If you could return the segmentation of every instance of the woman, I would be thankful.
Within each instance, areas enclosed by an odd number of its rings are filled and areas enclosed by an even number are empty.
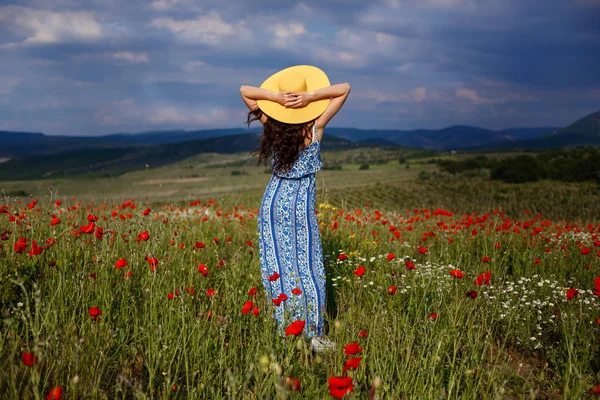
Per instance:
[[[269,77],[260,87],[242,86],[239,91],[249,110],[247,124],[258,119],[264,126],[264,133],[261,138],[258,164],[271,156],[272,175],[262,198],[258,219],[258,228],[262,279],[268,301],[273,301],[276,311],[275,315],[281,335],[293,321],[302,329],[311,340],[311,347],[315,352],[335,348],[335,344],[324,338],[325,290],[325,274],[319,228],[315,211],[316,196],[315,173],[321,170],[320,144],[325,126],[343,105],[350,91],[349,83],[331,85],[325,73],[314,66],[302,65],[284,69]]]

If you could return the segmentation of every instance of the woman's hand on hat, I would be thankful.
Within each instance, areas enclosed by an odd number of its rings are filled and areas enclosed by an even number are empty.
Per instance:
[[[307,106],[311,101],[311,92],[298,92],[300,93],[292,92],[286,92],[284,106],[290,108],[301,108]]]
[[[286,91],[288,92],[281,92],[277,93],[277,101],[280,105],[285,106],[287,105],[285,104],[290,102],[290,101],[295,99],[295,93],[290,91]]]

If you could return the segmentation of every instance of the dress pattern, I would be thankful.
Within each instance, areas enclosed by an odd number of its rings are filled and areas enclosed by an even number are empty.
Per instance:
[[[313,128],[313,142],[300,152],[291,170],[286,173],[273,173],[262,198],[257,220],[258,224],[260,263],[263,283],[268,303],[284,294],[288,297],[274,308],[280,334],[284,335],[285,328],[292,322],[298,320],[306,320],[305,333],[308,338],[323,335],[325,304],[325,274],[320,233],[315,209],[316,195],[315,172],[322,170],[322,161],[320,155],[320,143],[316,138],[316,127]],[[297,293],[299,288],[302,294],[294,294],[293,290]],[[272,167],[276,161],[272,158]]]

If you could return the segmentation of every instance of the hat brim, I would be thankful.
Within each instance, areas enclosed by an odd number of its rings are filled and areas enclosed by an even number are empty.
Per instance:
[[[330,98],[310,102],[307,106],[300,108],[288,108],[272,101],[266,100],[257,100],[257,104],[260,109],[271,118],[284,123],[297,124],[307,122],[317,118],[326,110],[330,102]],[[280,75],[290,70],[296,70],[304,75],[308,92],[324,88],[330,86],[330,82],[326,74],[320,69],[314,66],[308,65],[297,65],[279,71],[266,79],[260,87],[275,92],[279,92],[279,88],[278,83]]]

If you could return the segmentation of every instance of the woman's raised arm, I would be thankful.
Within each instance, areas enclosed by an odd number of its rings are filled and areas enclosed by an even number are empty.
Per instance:
[[[312,93],[312,98],[315,100],[330,98],[331,100],[326,110],[317,118],[315,122],[317,129],[323,129],[327,124],[341,108],[346,100],[351,88],[349,83],[343,83],[320,89]]]

